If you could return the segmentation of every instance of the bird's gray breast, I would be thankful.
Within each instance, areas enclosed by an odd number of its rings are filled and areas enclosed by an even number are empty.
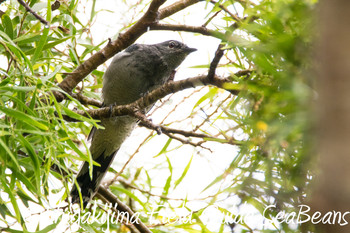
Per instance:
[[[143,95],[158,86],[166,82],[171,72],[161,55],[157,50],[152,50],[152,46],[138,45],[140,47],[130,49],[116,55],[113,59],[111,64],[106,71],[104,76],[102,93],[105,105],[109,105],[115,103],[119,105],[126,104],[133,102],[140,98]]]

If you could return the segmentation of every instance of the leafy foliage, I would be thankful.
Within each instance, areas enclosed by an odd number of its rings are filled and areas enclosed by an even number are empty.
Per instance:
[[[307,195],[307,189],[312,173],[309,168],[311,138],[309,112],[312,93],[312,81],[307,72],[310,65],[310,51],[312,43],[312,17],[314,4],[307,0],[273,0],[247,1],[220,0],[197,3],[198,10],[205,10],[209,13],[202,19],[206,26],[216,31],[211,37],[220,39],[226,52],[215,72],[231,77],[232,82],[224,84],[225,90],[212,85],[170,95],[152,110],[151,115],[157,123],[176,129],[184,129],[207,136],[189,139],[171,134],[159,136],[149,130],[138,129],[136,134],[138,144],[134,144],[135,153],[118,170],[114,167],[109,170],[119,175],[111,179],[109,188],[123,202],[128,204],[135,213],[141,213],[140,219],[155,232],[268,232],[293,231],[301,225],[277,222],[275,217],[281,211],[291,212],[296,211]],[[95,120],[76,114],[75,109],[87,110],[77,99],[70,98],[62,102],[57,102],[52,92],[59,91],[57,84],[92,54],[102,49],[107,40],[95,44],[93,35],[89,29],[98,15],[105,13],[95,9],[96,0],[82,3],[93,6],[88,14],[78,1],[60,1],[59,7],[51,2],[31,1],[29,6],[51,23],[48,28],[15,1],[3,3],[0,30],[0,94],[0,227],[7,232],[48,232],[60,225],[76,232],[115,230],[127,233],[128,224],[84,221],[69,208],[57,208],[66,206],[74,172],[78,170],[77,161],[92,161],[85,140],[92,125],[98,126]],[[199,181],[201,172],[196,165],[204,160],[208,163],[226,158],[227,165],[210,180],[205,180],[205,185],[197,198],[189,198],[180,191],[194,175]],[[104,67],[98,67],[74,91],[88,97],[98,99],[98,92],[101,86]],[[130,22],[118,26],[121,31],[129,27],[143,11],[146,3],[134,4],[120,1],[128,9],[138,9],[130,12]],[[239,217],[244,218],[244,208],[251,209],[267,219],[268,224],[236,221]],[[147,154],[150,145],[156,147],[151,164],[127,164],[138,154]],[[43,225],[34,217],[57,210],[54,220]],[[219,219],[218,225],[210,226],[204,221],[209,211],[211,216],[230,216],[226,221]],[[218,148],[229,148],[237,152],[218,158],[212,158]],[[178,156],[185,161],[180,169],[175,159]],[[72,221],[61,223],[63,217],[69,213]],[[167,218],[168,209],[177,214],[171,219]],[[96,208],[99,214],[106,214],[104,208]],[[211,64],[203,64],[196,68],[208,68]],[[238,75],[241,70],[249,70],[245,75]],[[266,213],[266,207],[271,205],[275,206]],[[89,15],[87,20],[82,20],[82,15]],[[175,21],[180,17],[175,15],[170,18]],[[78,121],[67,121],[67,116]]]

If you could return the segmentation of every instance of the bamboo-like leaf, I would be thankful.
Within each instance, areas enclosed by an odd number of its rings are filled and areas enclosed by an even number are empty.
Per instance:
[[[14,38],[14,34],[13,34],[14,32],[11,18],[6,14],[3,14],[1,17],[2,23],[4,27],[5,31],[5,32],[9,37],[9,38],[13,39]]]
[[[17,110],[9,108],[6,108],[2,106],[0,106],[0,111],[16,119],[26,123],[30,125],[40,129],[45,130],[45,131],[49,129],[48,126],[40,122],[41,120]]]
[[[50,225],[49,225],[43,229],[39,231],[34,232],[36,233],[46,233],[51,232],[51,231],[56,229],[58,224],[60,223],[62,219],[62,215],[60,216],[59,216],[56,222]]]
[[[163,193],[161,193],[165,196],[167,195],[171,186],[172,177],[173,169],[170,161],[168,157],[166,157],[167,160],[170,173],[170,174],[167,179],[163,189]]]
[[[0,86],[0,91],[11,91],[18,92],[16,91],[23,92],[29,92],[34,90],[37,88],[34,86]]]
[[[18,161],[16,157],[8,147],[2,139],[1,137],[0,139],[0,147],[2,147],[8,154],[14,163],[17,167],[17,169],[21,169],[20,168]],[[5,162],[5,159],[4,160]]]
[[[193,157],[193,155],[192,155],[182,174],[179,179],[175,181],[175,185],[174,189],[179,185],[186,175],[190,167]]]
[[[73,37],[71,36],[67,36],[69,37],[65,37],[61,39],[58,39],[52,42],[46,43],[43,45],[42,50],[43,51],[50,49],[56,46],[57,45],[62,43],[71,38]],[[26,55],[31,55],[35,53],[37,49],[30,49],[26,51],[25,52]]]
[[[19,223],[23,222],[22,221],[21,213],[20,212],[17,202],[16,198],[13,191],[9,188],[5,179],[5,177],[1,176],[0,179],[2,186],[7,194],[9,195],[10,201],[15,212],[16,218]],[[1,138],[0,141],[1,142],[2,142]]]
[[[172,140],[172,138],[168,138],[167,142],[165,144],[158,154],[153,157],[157,157],[166,152],[166,151],[170,144]]]
[[[146,209],[145,203],[143,202],[135,195],[130,191],[124,188],[119,186],[114,185],[109,187],[111,188],[109,189],[124,193],[125,194],[132,199],[137,202],[145,209]]]
[[[40,36],[40,41],[39,41],[35,50],[34,55],[33,55],[31,60],[32,64],[34,64],[41,54],[46,43],[49,32],[50,29],[47,27],[45,27],[43,31],[41,38]]]
[[[33,164],[33,168],[35,176],[36,184],[36,189],[39,196],[40,194],[40,176],[41,178],[40,163],[38,157],[38,156],[35,151],[31,144],[21,135],[18,135],[18,137],[23,146],[25,147],[30,158]],[[35,192],[35,189],[34,190]]]
[[[8,35],[0,30],[0,37],[3,37],[6,42],[7,42],[6,44],[11,51],[17,56],[17,58],[21,60],[24,59],[25,62],[27,66],[30,70],[33,75],[34,71],[32,65],[32,64],[21,49],[8,37]]]
[[[217,93],[218,89],[216,88],[210,88],[208,92],[199,99],[195,104],[193,108],[194,109],[199,105],[206,100],[209,100],[207,99],[211,100]]]

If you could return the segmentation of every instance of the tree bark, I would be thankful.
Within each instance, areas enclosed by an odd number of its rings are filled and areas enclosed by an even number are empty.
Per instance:
[[[316,226],[317,232],[349,232],[350,226],[350,212],[347,216],[345,212],[350,211],[350,90],[350,13],[349,15],[350,4],[350,0],[325,0],[320,3],[319,15],[318,18],[320,33],[316,54],[317,54],[317,67],[316,76],[318,99],[316,104],[317,128],[316,133],[317,137],[316,150],[319,156],[318,161],[319,173],[315,178],[313,194],[311,197],[311,207],[313,212],[320,211],[325,218],[328,211],[333,212],[331,220],[336,224],[324,224],[320,223]],[[338,222],[338,218],[333,211],[340,211],[345,221],[340,222],[348,221],[349,225],[341,226]]]

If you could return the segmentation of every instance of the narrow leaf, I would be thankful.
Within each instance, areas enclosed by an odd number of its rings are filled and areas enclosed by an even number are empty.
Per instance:
[[[180,178],[179,179],[175,181],[175,185],[174,189],[179,185],[186,175],[190,167],[193,157],[193,155],[192,155],[182,174]]]
[[[6,14],[3,14],[1,18],[3,26],[4,26],[5,32],[12,40],[14,36],[13,35],[13,27],[11,18]]]
[[[38,128],[46,131],[48,130],[48,126],[44,125],[46,124],[40,123],[38,120],[40,119],[37,119],[31,116],[17,110],[3,107],[4,106],[0,106],[0,111],[1,111],[6,114],[13,117],[18,120],[22,121],[28,124]]]

